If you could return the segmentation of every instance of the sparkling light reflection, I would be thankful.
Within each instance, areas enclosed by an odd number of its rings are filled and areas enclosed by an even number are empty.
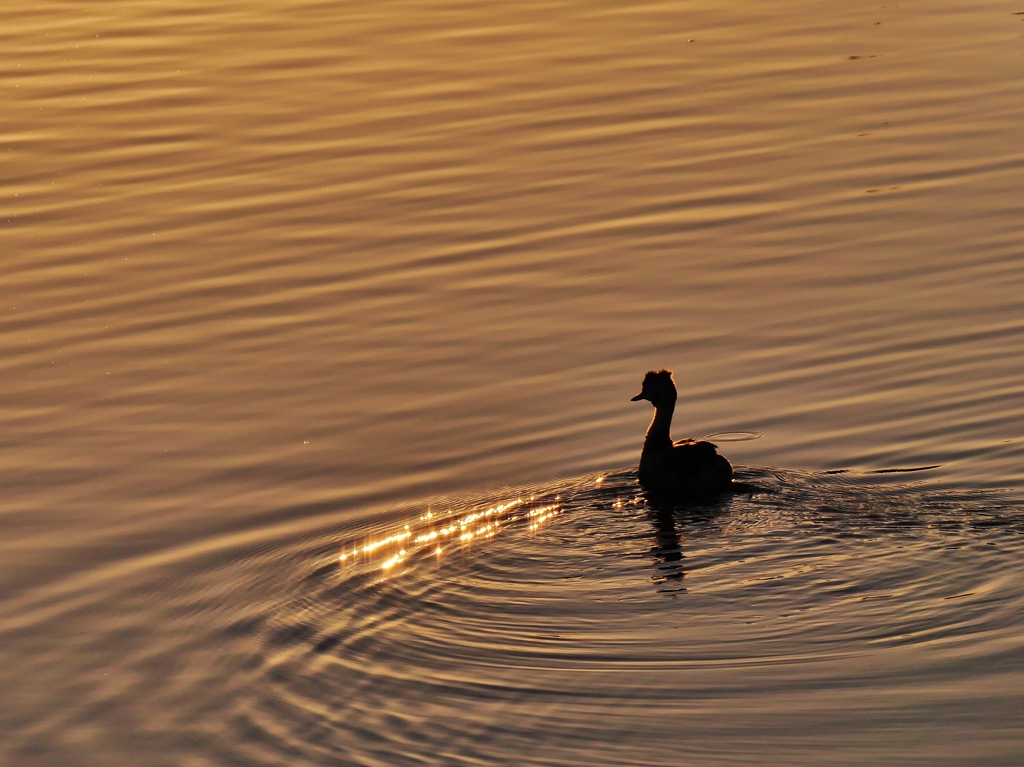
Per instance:
[[[419,516],[413,527],[407,523],[398,531],[358,544],[347,544],[338,556],[341,563],[351,563],[358,559],[386,573],[418,553],[433,554],[439,558],[443,551],[442,544],[445,539],[464,546],[476,540],[493,538],[505,527],[516,522],[525,522],[529,530],[534,531],[563,510],[558,502],[531,507],[536,497],[517,498],[453,519],[451,511],[443,515],[429,511]]]

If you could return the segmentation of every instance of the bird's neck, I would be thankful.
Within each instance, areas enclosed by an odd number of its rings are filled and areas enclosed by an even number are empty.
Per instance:
[[[675,402],[655,405],[655,415],[647,431],[644,445],[645,449],[651,447],[656,448],[660,447],[671,446],[670,428],[675,405]]]

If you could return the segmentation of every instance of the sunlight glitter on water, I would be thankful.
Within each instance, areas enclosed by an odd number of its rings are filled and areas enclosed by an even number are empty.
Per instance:
[[[369,563],[373,555],[379,552],[386,556],[378,568],[387,571],[418,553],[428,552],[440,555],[443,549],[439,542],[450,540],[464,544],[494,537],[505,526],[524,521],[528,523],[528,530],[535,531],[562,511],[557,502],[529,508],[535,497],[515,498],[452,519],[452,511],[443,516],[430,511],[419,516],[415,522],[403,524],[400,531],[372,538],[361,545],[345,545],[338,561],[344,564]],[[528,507],[521,513],[513,513],[517,508]],[[595,481],[599,485],[603,480],[602,476]],[[400,545],[398,553],[390,553]]]

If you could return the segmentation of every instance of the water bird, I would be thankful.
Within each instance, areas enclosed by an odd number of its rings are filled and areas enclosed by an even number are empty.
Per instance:
[[[649,400],[655,408],[654,417],[647,431],[641,455],[638,472],[639,483],[649,492],[679,499],[708,497],[732,489],[733,468],[725,457],[718,454],[716,445],[708,441],[685,439],[673,442],[669,434],[678,392],[670,370],[648,371],[644,378],[641,392],[630,401]]]

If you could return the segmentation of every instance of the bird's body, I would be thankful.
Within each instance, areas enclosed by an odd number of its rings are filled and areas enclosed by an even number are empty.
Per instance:
[[[670,436],[671,422],[677,396],[671,371],[649,371],[644,379],[642,392],[632,400],[648,399],[655,406],[655,415],[647,432],[641,456],[638,473],[639,482],[648,491],[677,498],[694,498],[710,496],[727,490],[732,486],[732,467],[727,459],[718,454],[716,446],[711,442],[686,439],[673,442]]]

